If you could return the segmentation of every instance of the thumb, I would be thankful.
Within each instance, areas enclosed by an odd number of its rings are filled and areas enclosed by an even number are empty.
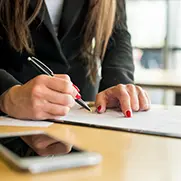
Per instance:
[[[98,113],[104,113],[106,110],[107,102],[107,98],[104,92],[100,92],[102,93],[97,94],[96,99],[96,103],[95,101],[96,108]]]

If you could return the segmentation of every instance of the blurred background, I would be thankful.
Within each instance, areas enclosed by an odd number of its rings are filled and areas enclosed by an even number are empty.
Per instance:
[[[139,85],[144,86],[149,93],[151,100],[153,104],[174,104],[181,105],[181,95],[180,97],[181,89],[181,22],[181,0],[126,0],[127,4],[127,20],[129,32],[131,33],[132,39],[133,50],[134,60],[136,68],[135,77],[135,82]]]

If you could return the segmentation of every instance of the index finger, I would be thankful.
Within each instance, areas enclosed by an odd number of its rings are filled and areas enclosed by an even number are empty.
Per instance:
[[[116,88],[116,95],[115,93],[116,98],[119,100],[121,111],[122,109],[123,114],[127,117],[132,117],[132,112],[130,100],[130,97],[124,85],[118,85]]]
[[[72,95],[75,99],[78,94],[78,91],[73,87],[73,83],[69,80],[63,79],[65,78],[55,77],[50,77],[49,80],[48,80],[46,85],[48,88],[61,93],[65,94],[69,94]]]

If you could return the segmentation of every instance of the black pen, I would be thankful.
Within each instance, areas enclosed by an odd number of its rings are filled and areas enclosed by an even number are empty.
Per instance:
[[[44,64],[39,60],[37,58],[33,57],[28,57],[28,60],[32,65],[35,69],[41,73],[45,74],[49,76],[54,76],[54,75],[53,71]],[[91,108],[81,99],[75,99],[76,102],[84,108],[91,112],[92,112]]]

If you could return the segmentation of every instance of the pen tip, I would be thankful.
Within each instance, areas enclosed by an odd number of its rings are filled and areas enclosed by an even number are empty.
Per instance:
[[[91,112],[93,112],[91,108],[88,107],[88,110]]]
[[[92,112],[92,109],[87,105],[85,105],[85,108],[90,112]]]

